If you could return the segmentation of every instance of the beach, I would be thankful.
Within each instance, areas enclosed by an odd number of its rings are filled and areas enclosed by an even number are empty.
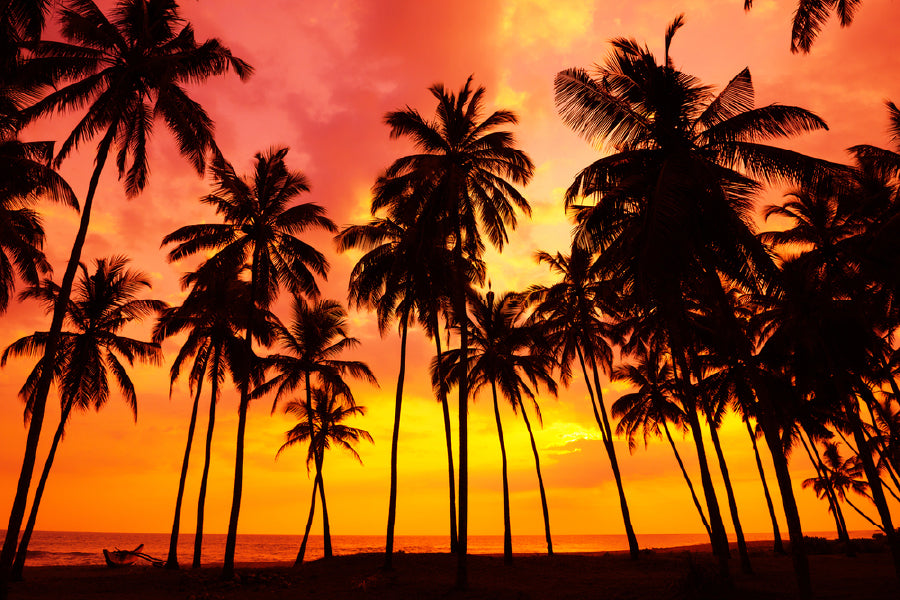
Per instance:
[[[469,588],[465,591],[454,590],[457,557],[444,553],[396,553],[392,573],[381,572],[382,553],[360,553],[310,561],[297,570],[288,563],[238,563],[235,581],[220,581],[220,569],[214,566],[193,570],[170,571],[146,565],[114,570],[99,566],[48,566],[27,568],[25,581],[12,583],[9,596],[13,600],[31,600],[107,598],[141,600],[183,599],[188,600],[261,600],[323,598],[339,600],[360,598],[373,599],[444,598],[487,599],[573,599],[594,598],[631,600],[681,598],[789,599],[798,597],[790,557],[774,555],[768,542],[750,543],[754,575],[741,574],[736,556],[731,562],[732,583],[730,587],[718,578],[716,565],[706,546],[643,550],[638,561],[631,560],[625,551],[587,554],[558,553],[554,555],[517,554],[511,567],[504,565],[501,555],[469,555]],[[809,556],[815,597],[823,599],[865,600],[897,597],[900,592],[889,552],[862,552],[851,558],[839,553]]]

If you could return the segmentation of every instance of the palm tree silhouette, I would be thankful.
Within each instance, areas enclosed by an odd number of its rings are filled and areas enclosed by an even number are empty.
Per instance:
[[[793,17],[791,36],[791,53],[809,53],[814,42],[834,11],[839,20],[841,27],[846,27],[850,25],[862,0],[798,0],[797,8]],[[744,0],[744,10],[751,10],[753,0]]]
[[[414,196],[422,204],[418,213],[429,219],[434,229],[432,235],[452,246],[453,268],[451,279],[453,287],[452,308],[460,333],[460,352],[465,357],[468,353],[468,332],[466,309],[467,274],[472,270],[465,264],[479,258],[483,249],[482,229],[494,246],[501,250],[507,239],[507,228],[516,226],[515,208],[530,214],[529,204],[514,185],[528,183],[533,172],[533,164],[524,152],[516,148],[512,134],[497,128],[517,123],[517,119],[511,111],[497,110],[482,119],[485,87],[472,88],[471,76],[457,94],[448,91],[439,83],[429,89],[437,101],[435,120],[428,121],[412,108],[391,112],[384,117],[393,137],[410,137],[419,152],[396,160],[385,172],[386,179],[395,180],[402,188],[409,183],[425,187],[425,192]],[[456,584],[461,588],[467,587],[468,461],[467,403],[469,394],[467,374],[463,370],[459,380],[459,540]],[[389,511],[389,532],[391,528],[395,508]],[[396,194],[386,194],[386,201],[392,202]],[[373,202],[373,212],[381,208],[380,202]],[[387,567],[391,559],[388,551]]]
[[[143,288],[150,288],[149,278],[143,273],[127,269],[128,259],[120,256],[97,260],[94,272],[89,273],[85,264],[80,264],[81,276],[74,289],[74,298],[68,301],[67,322],[71,330],[63,332],[59,348],[51,370],[60,392],[61,416],[34,497],[30,513],[13,563],[12,578],[21,579],[30,540],[35,524],[43,493],[56,452],[72,410],[101,409],[110,397],[109,374],[113,377],[124,399],[137,420],[137,398],[134,386],[123,363],[133,364],[135,359],[144,363],[159,364],[161,357],[159,345],[120,335],[122,328],[166,308],[165,303],[157,300],[136,299],[136,295]],[[5,365],[10,356],[41,356],[48,342],[49,332],[37,332],[13,342],[3,353],[0,366]],[[22,299],[34,298],[40,300],[50,313],[58,300],[60,287],[47,278],[38,286],[33,286],[21,294]],[[47,364],[42,357],[32,371],[20,393],[27,403],[27,413],[33,414],[35,387]]]
[[[292,394],[302,385],[306,391],[306,398],[302,406],[316,409],[305,413],[308,417],[307,432],[317,431],[314,419],[318,410],[318,400],[314,402],[312,395],[315,389],[312,382],[314,376],[319,387],[327,387],[326,397],[340,395],[348,406],[354,406],[353,396],[344,378],[350,376],[377,385],[377,380],[368,366],[364,362],[339,358],[341,354],[358,346],[359,339],[347,336],[346,310],[335,300],[318,300],[312,305],[300,297],[295,297],[292,309],[292,319],[288,326],[279,328],[278,340],[285,352],[265,357],[265,366],[276,373],[271,379],[256,388],[253,397],[263,396],[273,389],[276,393],[272,408],[273,414],[279,401]],[[313,444],[317,483],[323,507],[324,549],[325,559],[333,555],[321,473],[323,456]],[[296,565],[302,563],[305,543],[297,557]],[[324,398],[322,408],[334,398]]]
[[[699,380],[699,362],[692,358],[692,334],[686,330],[688,285],[708,303],[723,302],[722,276],[749,290],[774,277],[775,267],[753,233],[750,208],[761,181],[819,181],[839,168],[762,142],[826,127],[819,117],[801,108],[781,105],[753,107],[753,87],[748,69],[742,71],[718,94],[692,76],[675,68],[669,54],[672,38],[685,21],[679,16],[667,28],[663,61],[633,39],[616,38],[609,58],[591,74],[581,69],[569,69],[556,75],[556,104],[565,123],[588,140],[616,149],[580,172],[567,192],[567,205],[577,211],[579,223],[578,243],[599,252],[597,270],[621,276],[635,306],[646,313],[657,311],[664,325],[694,438],[700,430],[692,380]],[[807,598],[811,593],[799,519],[788,487],[787,461],[776,459],[801,592]],[[701,465],[701,476],[722,571],[727,576],[727,544],[709,471]],[[776,433],[769,428],[766,438],[773,452],[780,449]],[[593,199],[593,204],[576,205],[578,198]]]
[[[553,554],[549,523],[549,514],[537,450],[522,398],[530,399],[540,420],[540,411],[535,396],[535,388],[541,383],[555,396],[557,383],[551,378],[555,361],[540,339],[536,325],[522,323],[520,317],[522,303],[520,295],[508,292],[496,299],[492,290],[483,295],[474,291],[469,294],[469,338],[471,342],[466,360],[459,350],[448,350],[441,358],[442,365],[436,360],[431,368],[436,388],[444,384],[439,375],[441,370],[448,383],[457,383],[464,369],[468,372],[473,399],[483,387],[490,385],[495,419],[501,451],[504,512],[504,563],[512,564],[512,549],[507,458],[498,401],[498,389],[516,413],[521,411],[529,433],[537,471],[543,512],[548,554]]]
[[[300,551],[293,566],[298,567],[302,564],[315,508],[315,492],[319,489],[323,510],[323,520],[324,534],[329,557],[331,552],[330,535],[324,489],[323,470],[324,453],[334,444],[347,451],[362,464],[362,460],[355,447],[361,439],[374,443],[371,435],[365,430],[349,426],[343,423],[348,418],[365,415],[365,407],[357,405],[349,398],[341,393],[334,394],[330,387],[322,388],[317,387],[307,392],[305,401],[292,400],[284,406],[284,413],[296,417],[298,423],[286,433],[286,441],[278,451],[276,457],[289,447],[307,442],[309,443],[306,462],[308,471],[311,462],[315,464],[316,472],[308,519]]]
[[[597,278],[591,269],[591,253],[575,245],[568,256],[558,252],[555,257],[545,252],[536,253],[537,260],[548,264],[551,270],[560,277],[560,281],[550,286],[532,286],[529,290],[529,301],[536,304],[534,314],[540,321],[550,345],[555,348],[563,383],[567,385],[571,378],[571,365],[577,357],[584,377],[593,411],[616,482],[621,510],[631,557],[635,560],[639,555],[639,548],[631,520],[606,407],[603,400],[599,372],[602,367],[608,374],[612,369],[613,351],[608,339],[618,340],[619,336],[608,316],[614,305],[617,286],[611,280]]]
[[[322,207],[314,203],[295,203],[298,196],[309,189],[303,173],[290,170],[284,162],[288,148],[273,148],[267,152],[255,154],[252,174],[246,177],[238,175],[231,164],[218,154],[211,167],[215,190],[201,201],[215,207],[225,222],[219,224],[205,224],[185,226],[166,236],[162,243],[176,245],[169,253],[169,261],[175,261],[200,252],[215,251],[215,255],[199,267],[197,276],[204,277],[213,270],[234,270],[246,267],[250,273],[250,294],[244,328],[244,363],[241,367],[239,416],[236,449],[234,488],[222,577],[229,580],[234,574],[234,556],[243,480],[244,441],[248,406],[251,396],[252,362],[256,360],[252,347],[252,327],[257,309],[265,309],[273,302],[282,284],[294,295],[303,294],[317,296],[319,292],[314,276],[325,277],[329,265],[323,254],[295,235],[314,229],[335,231],[336,227],[325,215]]]
[[[205,500],[211,455],[211,447],[220,385],[229,373],[234,381],[243,352],[243,343],[241,335],[249,308],[249,283],[239,279],[237,271],[211,270],[205,274],[210,280],[200,279],[197,273],[190,273],[182,278],[182,286],[192,288],[185,301],[179,306],[166,309],[160,316],[154,328],[153,340],[160,343],[166,338],[186,332],[187,337],[170,369],[170,389],[192,357],[189,375],[189,387],[195,391],[180,478],[166,568],[178,568],[177,547],[182,501],[202,388],[206,377],[211,383],[210,404],[206,440],[204,465],[200,485],[192,567],[200,568],[205,508]],[[256,310],[253,335],[257,342],[265,346],[272,343],[275,316]]]
[[[252,70],[214,38],[198,44],[192,27],[183,21],[174,0],[119,0],[110,19],[90,0],[74,0],[63,7],[59,16],[62,34],[68,42],[44,41],[34,47],[34,56],[23,68],[56,75],[47,95],[22,113],[28,121],[52,112],[75,110],[87,106],[87,112],[61,145],[54,162],[57,167],[75,147],[102,133],[74,244],[60,285],[59,304],[53,313],[45,355],[48,361],[56,356],[63,320],[90,222],[92,206],[100,176],[114,143],[119,147],[115,157],[120,177],[124,176],[127,196],[136,196],[146,184],[149,176],[147,145],[156,115],[162,117],[174,134],[181,152],[202,175],[207,153],[213,146],[212,121],[200,105],[188,96],[183,87],[232,70],[244,79]],[[12,563],[34,465],[52,373],[47,371],[38,384],[21,472],[0,559],[0,588],[5,588],[5,580]]]
[[[803,488],[812,487],[818,497],[823,498],[829,493],[833,493],[839,500],[845,502],[872,525],[879,529],[884,529],[853,503],[847,495],[848,490],[871,501],[871,498],[867,491],[869,487],[863,477],[863,469],[857,457],[842,458],[836,441],[826,441],[819,466],[818,476],[804,480],[802,484]]]

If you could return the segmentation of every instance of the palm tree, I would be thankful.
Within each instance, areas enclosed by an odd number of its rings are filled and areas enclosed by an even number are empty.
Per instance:
[[[681,407],[672,400],[676,388],[672,366],[657,348],[643,344],[636,363],[618,365],[612,373],[613,379],[628,382],[636,391],[623,395],[612,404],[611,413],[620,420],[616,428],[616,435],[625,435],[631,451],[635,448],[637,434],[642,434],[645,448],[651,437],[659,437],[664,433],[678,464],[700,518],[712,542],[712,531],[670,432],[668,425],[669,420],[683,429],[686,419]]]
[[[233,70],[244,80],[252,70],[214,38],[198,44],[192,27],[183,21],[174,0],[119,0],[110,19],[90,0],[71,0],[62,9],[59,18],[64,42],[45,41],[35,46],[34,55],[23,67],[57,75],[46,96],[24,111],[28,120],[53,112],[75,110],[87,106],[87,112],[62,144],[54,162],[57,166],[79,145],[102,133],[72,252],[60,285],[59,303],[53,313],[45,355],[48,361],[56,356],[63,320],[89,225],[93,201],[101,173],[114,143],[118,148],[116,162],[120,177],[124,176],[127,195],[134,196],[147,184],[149,173],[147,145],[156,115],[162,117],[175,135],[181,154],[188,158],[199,174],[204,172],[206,153],[214,146],[211,120],[202,107],[188,96],[182,86]],[[33,470],[52,374],[47,370],[38,384],[21,472],[0,559],[0,588],[4,588],[15,550]]]
[[[324,490],[324,484],[322,470],[325,451],[333,444],[347,451],[362,464],[362,460],[355,447],[362,439],[374,443],[371,435],[365,430],[349,426],[342,422],[351,417],[365,415],[365,407],[354,404],[351,399],[323,388],[318,387],[307,393],[305,401],[292,400],[284,406],[284,412],[297,418],[298,423],[286,433],[286,441],[278,451],[277,456],[287,448],[305,442],[309,444],[306,463],[308,471],[310,463],[315,463],[316,471],[313,493],[305,534],[294,566],[299,567],[302,563],[315,506],[315,492],[317,487],[320,493],[323,509],[323,524],[326,543],[330,544],[330,536]]]
[[[599,373],[601,368],[610,373],[612,369],[613,352],[609,340],[619,340],[619,335],[608,317],[617,302],[618,286],[613,280],[597,278],[591,267],[591,253],[574,244],[569,255],[558,253],[554,256],[542,251],[535,254],[538,262],[547,263],[551,270],[561,278],[558,282],[550,286],[532,286],[529,290],[529,301],[535,304],[534,317],[543,323],[544,334],[555,350],[561,371],[561,380],[567,385],[571,378],[571,365],[578,358],[593,411],[616,482],[623,521],[632,559],[638,559],[639,548],[631,520],[606,407],[603,399]]]
[[[205,500],[211,455],[211,446],[220,386],[230,372],[234,380],[241,359],[243,344],[241,332],[245,325],[249,304],[249,283],[239,280],[237,271],[215,270],[208,273],[209,280],[200,280],[195,272],[182,277],[182,287],[190,287],[191,291],[180,306],[168,308],[160,316],[154,328],[153,340],[160,343],[168,337],[187,332],[187,337],[170,369],[170,390],[186,365],[193,358],[189,374],[189,388],[195,389],[187,440],[180,478],[166,568],[178,568],[177,545],[180,522],[181,507],[203,382],[208,377],[212,387],[207,429],[204,466],[201,478],[196,530],[194,538],[193,568],[199,568],[201,560]],[[263,345],[271,344],[274,316],[258,311],[253,334],[256,340]]]
[[[836,166],[762,143],[766,141],[826,127],[820,118],[802,108],[778,105],[753,108],[753,87],[748,69],[742,71],[718,94],[692,76],[675,68],[668,51],[674,35],[684,22],[681,16],[672,21],[665,35],[665,54],[662,62],[634,39],[613,39],[613,51],[592,75],[578,68],[560,72],[556,78],[556,104],[565,123],[588,140],[617,150],[581,171],[567,191],[567,205],[578,210],[579,228],[578,243],[600,252],[597,268],[606,273],[615,273],[632,292],[633,305],[646,313],[657,311],[665,327],[693,432],[697,429],[693,380],[699,380],[699,362],[691,359],[691,335],[683,324],[688,323],[686,298],[699,295],[708,303],[723,302],[722,276],[749,290],[774,277],[774,265],[753,233],[752,215],[753,197],[764,181],[815,181],[836,170]],[[803,548],[799,517],[790,487],[786,459],[775,460],[789,525],[798,581],[803,596],[811,595],[808,564]],[[720,557],[725,555],[725,538],[709,472],[701,467],[701,477]],[[781,451],[776,432],[763,420],[762,424],[772,452]],[[576,206],[578,198],[594,199],[594,204]],[[727,573],[727,561],[720,559],[723,574]]]
[[[292,318],[289,326],[280,328],[277,338],[286,353],[269,355],[265,359],[266,368],[276,371],[275,376],[254,390],[254,397],[261,396],[274,389],[276,393],[271,412],[276,410],[279,401],[292,394],[302,385],[306,391],[305,407],[319,408],[313,400],[313,376],[320,387],[327,387],[331,396],[340,395],[348,406],[354,406],[353,396],[344,378],[350,376],[377,385],[377,381],[369,366],[360,361],[342,359],[339,355],[358,346],[359,339],[347,336],[346,310],[337,301],[326,299],[311,304],[300,297],[295,297],[292,309]],[[322,454],[318,453],[314,456],[317,473],[318,488],[323,505],[324,547],[325,559],[332,556],[330,532],[325,506],[324,489],[321,479]],[[314,419],[316,411],[308,411],[307,433],[316,430]],[[323,402],[333,402],[333,397]],[[297,562],[303,562],[300,554]]]
[[[391,112],[384,117],[393,137],[410,137],[419,152],[396,160],[385,173],[386,178],[427,183],[428,193],[415,197],[423,203],[419,212],[431,219],[436,230],[431,233],[452,247],[453,267],[451,279],[454,288],[452,301],[454,316],[459,326],[461,355],[468,355],[468,332],[466,309],[467,263],[479,258],[483,248],[482,229],[494,246],[501,250],[507,239],[507,227],[515,228],[516,223],[515,208],[530,214],[529,204],[514,185],[524,185],[530,180],[534,167],[527,154],[516,148],[512,134],[497,128],[517,123],[517,119],[511,111],[497,110],[482,119],[485,87],[473,89],[471,76],[457,94],[447,91],[441,83],[431,87],[430,91],[437,101],[435,120],[428,121],[412,108]],[[459,382],[459,540],[456,584],[461,588],[467,587],[468,463],[468,441],[467,418],[468,386],[467,374],[462,371]],[[373,202],[373,210],[377,211],[382,205]],[[391,202],[397,196],[390,194],[385,197]]]
[[[804,488],[812,487],[819,498],[825,497],[829,492],[834,494],[839,500],[845,502],[872,525],[879,529],[884,529],[853,503],[847,495],[848,490],[871,501],[868,491],[869,486],[863,478],[863,469],[857,457],[852,457],[845,459],[841,456],[837,443],[833,441],[825,441],[820,466],[819,477],[805,479],[802,484]]]
[[[294,203],[299,195],[309,189],[303,173],[290,170],[284,162],[288,148],[274,148],[267,152],[255,154],[253,173],[248,177],[239,176],[221,154],[214,159],[211,169],[215,187],[213,193],[201,200],[214,207],[224,220],[222,224],[202,224],[182,227],[164,238],[163,244],[177,244],[168,254],[171,262],[201,252],[216,251],[215,255],[198,268],[199,277],[219,269],[232,270],[246,267],[250,271],[248,312],[245,318],[244,356],[247,361],[253,359],[251,324],[257,309],[265,309],[272,303],[283,284],[293,295],[305,294],[316,297],[319,292],[314,275],[325,277],[329,265],[323,254],[295,236],[312,229],[336,230],[334,223],[324,215],[324,208],[314,203]],[[237,528],[242,493],[244,440],[251,389],[251,371],[246,363],[242,368],[233,498],[226,543],[223,578],[233,578]]]
[[[800,52],[809,53],[813,43],[833,12],[838,16],[842,28],[850,25],[857,10],[862,0],[798,0],[797,8],[794,15],[791,36],[791,52],[795,53]],[[744,0],[744,10],[751,10],[753,0]]]
[[[463,371],[467,370],[473,399],[483,387],[490,385],[496,424],[501,451],[504,512],[504,563],[512,564],[512,550],[507,459],[498,401],[498,389],[516,413],[521,410],[530,436],[539,483],[548,553],[552,555],[552,543],[549,525],[549,514],[536,446],[522,398],[531,400],[540,419],[540,413],[533,388],[542,383],[551,393],[556,394],[556,383],[551,376],[555,363],[550,352],[541,341],[536,325],[520,323],[521,295],[507,292],[495,301],[494,293],[490,291],[483,295],[473,291],[469,298],[470,315],[468,321],[471,344],[465,361],[460,350],[448,350],[443,356],[444,367],[435,361],[432,370],[435,387],[446,385],[440,378],[440,370],[448,382],[457,383]]]
[[[137,399],[134,387],[123,362],[133,365],[135,359],[144,363],[159,364],[161,358],[160,345],[119,335],[123,328],[165,308],[165,303],[157,300],[136,299],[136,295],[141,289],[150,287],[149,279],[145,274],[127,269],[128,259],[120,256],[97,260],[94,272],[90,274],[84,264],[79,265],[82,275],[74,290],[74,299],[70,299],[67,309],[67,322],[71,330],[63,333],[52,371],[60,392],[61,416],[34,497],[29,517],[17,550],[12,572],[13,579],[21,579],[28,547],[35,524],[42,496],[57,449],[72,410],[101,409],[110,397],[109,377],[111,373],[124,399],[137,420]],[[10,356],[41,356],[48,342],[49,332],[37,332],[13,342],[3,353],[0,365],[4,365]],[[21,295],[23,299],[36,298],[44,303],[49,313],[58,299],[60,288],[47,278],[41,285],[30,288]],[[19,394],[27,401],[28,413],[33,414],[35,384],[47,364],[40,359]]]

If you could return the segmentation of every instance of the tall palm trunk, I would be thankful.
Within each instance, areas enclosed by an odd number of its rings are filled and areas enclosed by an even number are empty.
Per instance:
[[[192,568],[196,569],[201,567],[202,542],[205,511],[205,503],[211,459],[211,447],[214,430],[218,392],[218,376],[221,358],[221,347],[217,344],[213,350],[213,368],[211,382],[212,386],[209,411],[207,433],[205,443],[205,455],[198,499],[198,504]]]
[[[23,460],[0,557],[0,600],[7,596],[7,585],[15,555],[37,453],[47,400],[53,376],[53,369],[44,369],[36,387]],[[112,124],[100,143],[95,164],[82,210],[79,226],[55,304],[43,358],[45,364],[52,364],[55,359],[70,295],[88,230],[93,202],[100,176],[117,128]]]
[[[541,472],[539,456],[529,419],[528,418],[524,406],[520,401],[519,405],[528,431],[535,460],[536,471],[538,480],[541,499],[545,530],[545,536],[547,544],[548,555],[553,555],[553,551],[549,520],[549,513],[547,500]]]
[[[293,566],[296,568],[301,566],[305,557],[306,548],[314,516],[316,500],[316,495],[319,483],[319,478],[315,477],[310,503],[310,508],[302,542]]]
[[[576,352],[581,366],[585,384],[587,388],[592,410],[595,417],[595,420],[601,432],[601,437],[605,446],[607,439],[607,435],[597,408],[592,385],[590,382],[590,377],[587,370],[584,358],[579,345],[576,344]]]
[[[496,385],[494,381],[491,382],[493,400],[493,405],[497,429],[501,452],[502,464],[502,479],[503,499],[504,521],[504,563],[508,565],[512,564],[513,560],[512,554],[511,531],[510,506],[508,478],[508,464],[496,390]]]
[[[769,393],[763,386],[757,385],[757,397],[760,403],[758,419],[771,454],[785,514],[786,523],[788,528],[793,565],[800,595],[803,600],[810,600],[813,595],[808,556],[806,550],[798,508],[792,486],[786,453],[780,438],[778,425],[774,418],[775,412],[774,405]]]
[[[703,510],[692,483],[689,477],[683,462],[673,440],[666,422],[663,420],[663,428],[675,456],[677,462],[687,485],[689,489],[695,506],[710,539],[711,544],[713,543],[712,532],[708,521]]]
[[[324,456],[316,456],[316,478],[318,481],[318,489],[322,506],[323,534],[323,557],[327,559],[333,557],[333,553],[330,529],[330,525],[327,508],[324,489],[324,483],[322,471]]]
[[[458,551],[455,476],[453,459],[450,414],[446,391],[441,383],[438,388],[439,397],[442,407],[448,463],[450,522],[450,550],[452,554]],[[438,317],[435,310],[432,323],[436,348],[437,374],[438,382],[443,382],[441,357],[442,353],[440,338]]]
[[[50,450],[44,464],[43,470],[36,490],[28,520],[17,550],[12,569],[11,580],[18,581],[22,579],[23,571],[31,536],[33,532],[44,489],[52,466],[59,443],[62,438],[67,420],[73,406],[72,402],[66,402],[60,417],[60,421],[53,438]]]
[[[621,510],[629,546],[630,555],[633,560],[639,558],[639,548],[631,521],[623,484],[615,450],[610,426],[605,405],[603,400],[597,364],[593,357],[588,357],[593,370],[594,385],[596,393],[596,403],[599,407],[602,420],[602,428],[605,432],[606,437],[605,442],[606,449],[615,479],[617,487]]]
[[[838,537],[843,545],[848,556],[851,556],[853,552],[846,523],[831,482],[827,475],[827,472],[814,442],[811,437],[808,444],[801,431],[799,437],[818,477],[822,479],[825,485],[825,493],[835,524]]]
[[[870,487],[871,498],[877,509],[892,556],[896,575],[900,579],[900,538],[893,526],[890,511],[882,487],[878,473],[873,461],[868,442],[862,429],[861,423],[857,415],[846,407],[844,412],[848,419],[853,436],[856,442],[859,456]],[[862,385],[866,385],[863,381]]]
[[[776,554],[784,555],[785,551],[781,537],[780,531],[773,504],[762,463],[755,435],[748,419],[744,420],[753,447],[755,460],[762,485],[766,502],[773,528],[773,549]]]
[[[192,445],[196,424],[200,398],[204,376],[201,374],[194,397],[185,450],[180,476],[175,509],[167,559],[165,565],[166,569],[178,569],[177,551],[182,503],[186,481]]]
[[[727,466],[715,423],[709,418],[708,423],[710,429],[712,442],[716,453],[723,479],[733,524],[736,534],[738,550],[742,571],[747,574],[752,574],[753,572],[745,539],[739,517],[737,505]]]
[[[392,569],[392,563],[396,514],[397,490],[397,465],[399,432],[403,390],[406,366],[406,350],[408,329],[409,309],[406,307],[401,318],[401,338],[400,361],[396,391],[394,421],[392,435],[390,485],[389,506],[388,515],[384,569]]]
[[[244,372],[240,388],[239,418],[237,432],[234,483],[232,504],[226,541],[222,578],[227,580],[234,578],[234,560],[236,548],[236,538],[242,493],[244,450],[244,444],[247,416],[250,398],[250,380],[252,367],[251,363],[253,355],[252,346],[252,330],[253,314],[256,308],[258,280],[258,255],[259,251],[255,248],[251,272],[250,295],[250,306],[248,311],[244,344],[245,356]]]
[[[456,217],[456,240],[454,248],[454,259],[456,263],[456,312],[455,316],[460,328],[460,355],[465,367],[461,369],[458,383],[459,405],[459,504],[457,570],[457,580],[456,587],[460,590],[465,590],[468,586],[467,555],[468,493],[468,432],[467,425],[468,403],[468,320],[466,301],[466,285],[461,281],[463,257],[462,252],[461,229],[458,211]]]

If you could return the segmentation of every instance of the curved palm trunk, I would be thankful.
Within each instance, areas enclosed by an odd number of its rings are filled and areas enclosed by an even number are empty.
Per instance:
[[[327,559],[333,557],[333,552],[331,539],[330,526],[325,496],[322,469],[324,457],[319,455],[316,459],[316,470],[317,468],[316,478],[318,481],[318,489],[322,506],[323,534],[323,557]]]
[[[305,557],[305,553],[309,535],[313,521],[316,501],[316,495],[319,483],[319,478],[315,477],[310,503],[310,508],[302,542],[293,566],[296,568],[301,566]]]
[[[218,375],[220,367],[221,348],[217,346],[214,350],[213,361],[212,385],[208,423],[205,445],[205,455],[198,499],[197,517],[192,568],[196,569],[201,567],[202,542],[205,511],[205,503],[211,459],[211,447],[214,429],[218,394]]]
[[[408,329],[408,321],[409,311],[405,309],[401,323],[401,339],[400,362],[396,392],[394,420],[392,435],[389,506],[388,515],[384,569],[392,569],[392,564],[394,537],[394,531],[396,518],[398,442],[403,390],[406,366],[406,348]]]
[[[250,297],[250,306],[247,317],[246,330],[244,343],[247,363],[240,388],[239,418],[237,432],[235,469],[233,495],[226,543],[222,578],[227,580],[234,578],[234,560],[236,548],[236,538],[242,493],[244,449],[247,415],[249,407],[250,393],[251,360],[253,355],[252,346],[252,322],[257,300],[257,274],[258,257],[255,250],[251,272]]]
[[[189,426],[185,451],[181,471],[171,534],[167,559],[165,565],[166,569],[178,569],[177,551],[182,503],[196,423],[202,386],[204,377],[201,375],[194,398]]]
[[[771,454],[784,510],[789,535],[792,559],[800,596],[805,600],[812,598],[812,585],[808,558],[803,537],[802,527],[790,476],[786,454],[779,435],[779,428],[774,418],[774,407],[768,392],[761,386],[756,386],[760,408],[758,419]]]
[[[845,414],[847,415],[851,430],[859,451],[858,454],[862,462],[863,468],[870,487],[871,497],[879,514],[880,519],[892,556],[896,575],[900,579],[900,538],[894,528],[889,508],[884,494],[879,476],[874,464],[869,447],[858,416],[845,408]]]
[[[599,429],[601,432],[601,437],[605,445],[607,440],[606,431],[604,427],[599,413],[597,409],[593,388],[590,382],[590,377],[587,370],[584,358],[579,345],[576,344],[576,351],[582,370],[584,379],[588,392],[592,410]]]
[[[595,360],[591,357],[590,362],[592,367],[596,394],[596,403],[599,407],[602,420],[602,428],[606,435],[605,443],[606,449],[613,472],[617,487],[621,510],[629,546],[630,555],[633,560],[639,558],[639,548],[631,521],[621,475],[613,442],[612,434],[602,394],[598,368]]]
[[[11,580],[18,581],[22,580],[23,571],[31,536],[33,532],[44,489],[53,463],[58,446],[62,438],[67,420],[72,408],[72,403],[68,402],[64,408],[47,457],[45,461],[41,476],[36,490],[28,520],[17,550],[11,573]]]
[[[453,461],[451,427],[448,401],[442,384],[438,389],[439,397],[442,407],[448,461],[450,512],[450,549],[451,553],[457,552],[458,546],[456,508],[456,500],[455,477]],[[433,320],[434,337],[436,345],[437,371],[438,381],[443,383],[441,358],[442,354],[437,314],[435,313]]]
[[[519,405],[528,431],[535,460],[536,471],[538,480],[541,499],[547,545],[548,555],[553,555],[552,542],[549,521],[549,513],[547,500],[541,472],[539,456],[529,419],[528,418],[524,406],[520,401]]]
[[[53,376],[53,369],[44,369],[36,388],[24,455],[2,549],[0,553],[0,599],[7,595],[7,585],[15,555],[30,488],[49,391]],[[52,364],[57,353],[62,326],[73,284],[88,230],[94,195],[117,127],[111,126],[98,146],[96,161],[82,210],[79,226],[55,304],[51,324],[43,357],[45,364]]]
[[[775,553],[782,555],[786,554],[782,541],[779,527],[767,482],[756,440],[753,430],[748,420],[745,419],[745,424],[751,440],[757,467],[763,489],[766,502],[773,528],[773,549]]]
[[[853,552],[846,523],[831,482],[827,475],[820,455],[811,437],[808,444],[801,431],[799,437],[812,465],[814,466],[817,476],[823,480],[825,485],[825,495],[830,507],[830,511],[834,519],[837,533],[839,539],[844,546],[847,555],[852,556]]]
[[[711,433],[711,437],[720,467],[725,487],[731,515],[736,535],[738,550],[742,571],[747,574],[752,574],[753,572],[741,524],[739,518],[736,500],[730,478],[727,466],[715,424],[708,418],[708,423]]]
[[[709,524],[688,474],[672,437],[665,421],[663,421],[663,428],[675,456],[677,462],[687,485],[689,489],[695,506],[712,544],[712,532]]]
[[[513,560],[512,553],[510,507],[508,477],[508,466],[503,433],[497,398],[496,385],[492,380],[491,384],[493,399],[493,405],[502,459],[502,476],[503,498],[504,520],[504,563],[508,565],[512,564]]]

